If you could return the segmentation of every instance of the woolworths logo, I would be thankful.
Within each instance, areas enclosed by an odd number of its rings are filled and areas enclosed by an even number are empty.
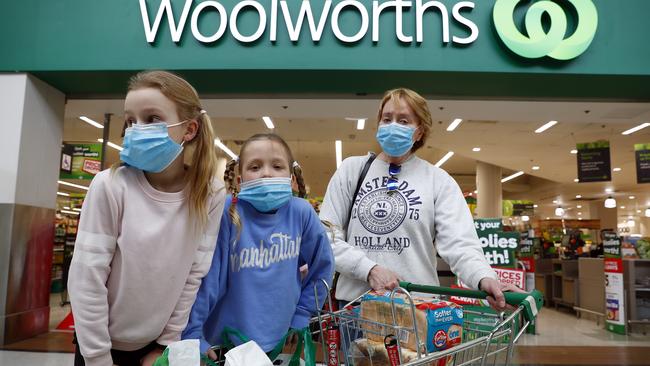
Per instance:
[[[528,8],[525,18],[525,28],[527,36],[521,33],[515,25],[514,14],[516,6],[522,0],[496,0],[493,10],[493,18],[495,27],[501,39],[508,48],[518,55],[528,58],[538,58],[547,56],[560,60],[570,60],[582,54],[590,45],[594,37],[598,23],[598,16],[596,8],[591,0],[567,0],[574,6],[578,16],[575,32],[565,39],[568,24],[566,12],[556,3],[548,0],[535,2]],[[543,25],[542,18],[545,13],[550,17],[550,28],[546,31]]]

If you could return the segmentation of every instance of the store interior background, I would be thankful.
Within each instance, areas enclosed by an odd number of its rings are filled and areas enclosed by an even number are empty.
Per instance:
[[[563,207],[565,219],[599,219],[599,208],[609,195],[617,200],[617,207],[606,214],[609,219],[615,212],[616,224],[630,229],[625,234],[650,235],[650,219],[645,218],[645,209],[650,207],[650,188],[636,183],[634,144],[648,142],[650,135],[650,128],[625,136],[622,132],[650,120],[650,103],[551,102],[452,100],[429,100],[434,122],[430,138],[417,155],[435,164],[451,150],[455,154],[441,166],[453,176],[465,193],[475,195],[477,161],[501,167],[503,178],[522,170],[524,175],[503,184],[503,199],[531,200],[537,205],[531,221],[561,218],[554,214],[557,207]],[[375,140],[377,110],[380,96],[374,98],[352,99],[208,99],[203,101],[205,109],[211,117],[217,137],[237,155],[241,141],[256,133],[275,132],[288,141],[297,160],[302,164],[310,196],[323,196],[330,178],[336,169],[335,140],[342,141],[342,158],[380,150]],[[95,142],[102,137],[102,130],[79,119],[82,115],[103,124],[106,112],[111,114],[110,142],[121,145],[123,125],[123,100],[67,100],[63,136],[65,142]],[[591,142],[608,139],[611,151],[612,182],[577,183],[576,143]],[[116,162],[119,157],[117,149],[107,147],[107,165]],[[539,134],[533,131],[551,120],[559,121],[555,126]],[[457,118],[464,120],[453,132],[447,131],[448,126]],[[272,130],[268,129],[262,119],[268,115],[276,127]],[[70,187],[59,186],[62,191],[83,192]],[[358,129],[358,119],[366,119],[364,129]],[[230,159],[221,149],[216,148],[218,155]]]
[[[477,165],[486,163],[499,168],[503,178],[520,171],[523,175],[502,184],[502,199],[529,200],[535,203],[534,215],[526,223],[518,216],[506,218],[504,222],[517,230],[562,225],[562,219],[579,228],[584,221],[587,228],[598,222],[601,229],[616,229],[623,235],[650,236],[650,218],[645,217],[645,210],[650,207],[650,186],[636,183],[634,144],[650,142],[650,127],[626,136],[622,132],[650,120],[650,103],[465,100],[428,100],[434,123],[429,140],[417,154],[435,165],[451,150],[455,154],[440,166],[455,178],[465,195],[481,199],[481,192],[477,192]],[[303,169],[310,197],[322,197],[336,166],[335,140],[342,141],[342,158],[380,151],[375,139],[377,110],[381,96],[353,96],[348,99],[267,98],[245,99],[230,98],[204,99],[203,106],[210,116],[218,139],[237,155],[242,142],[252,134],[274,132],[286,139]],[[592,346],[646,346],[650,340],[644,331],[623,336],[604,331],[604,319],[587,312],[579,314],[570,307],[554,307],[541,312],[536,336],[523,339],[522,346],[562,346],[566,344]],[[66,101],[63,135],[65,143],[97,143],[105,131],[79,118],[83,116],[102,124],[110,113],[109,141],[120,148],[124,126],[122,98],[109,99],[71,99]],[[598,183],[577,183],[576,143],[609,140],[611,152],[612,181]],[[77,219],[81,201],[72,199],[67,195],[86,191],[59,182],[57,200],[57,217]],[[52,292],[50,304],[50,329],[54,329],[70,312],[65,293]],[[107,145],[105,167],[119,161],[119,150]],[[230,156],[215,144],[221,172]],[[534,131],[552,119],[559,122],[541,134]],[[617,208],[604,209],[604,200],[610,196],[617,200]],[[446,130],[455,119],[463,120],[453,132]],[[275,128],[270,130],[262,119],[263,115],[271,118]],[[68,183],[88,186],[88,180],[63,180]],[[564,208],[564,216],[556,216],[557,207]],[[60,273],[53,273],[53,279],[60,278]],[[359,119],[366,120],[361,129]],[[71,348],[66,342],[61,349]],[[604,307],[604,295],[600,303]]]

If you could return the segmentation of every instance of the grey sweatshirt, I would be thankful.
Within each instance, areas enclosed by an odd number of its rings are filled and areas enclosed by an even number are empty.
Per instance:
[[[378,264],[393,271],[403,280],[421,284],[439,285],[436,267],[436,251],[450,265],[453,272],[465,283],[474,288],[478,287],[480,280],[486,277],[498,279],[485,258],[475,230],[472,217],[458,185],[449,174],[417,156],[413,156],[403,163],[398,178],[399,188],[390,195],[386,188],[389,164],[379,159],[372,163],[354,203],[351,220],[348,216],[353,195],[362,169],[370,155],[346,158],[330,181],[320,212],[320,219],[334,225],[334,238],[330,238],[336,262],[336,270],[341,273],[336,290],[338,300],[351,301],[369,289],[367,278],[371,268]]]

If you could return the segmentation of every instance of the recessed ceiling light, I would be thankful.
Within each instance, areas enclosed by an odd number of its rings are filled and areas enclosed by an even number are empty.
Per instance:
[[[537,129],[536,128],[535,133],[541,133],[547,130],[552,127],[558,123],[557,121],[550,121],[548,122]]]
[[[576,206],[578,209],[582,208],[582,205],[578,205]]]
[[[620,172],[622,169],[620,167],[616,167],[612,169],[614,172]]]
[[[546,220],[550,220],[550,217],[546,217]]]
[[[59,180],[58,179],[58,184],[72,187],[85,190],[89,190],[89,188],[88,186],[80,185],[63,181]]]
[[[579,217],[578,220],[583,220],[582,217]]]
[[[446,155],[441,158],[435,165],[436,167],[440,167],[448,160],[454,155],[454,153],[453,151],[449,151]]]
[[[643,123],[637,126],[622,132],[622,135],[629,135],[647,127],[650,126],[650,123],[646,122],[647,123]]]
[[[576,199],[580,199],[583,197],[579,194],[575,196]]]
[[[635,196],[631,195],[632,196],[629,196],[630,201],[631,200],[635,199]]]
[[[636,210],[637,213],[641,213],[641,210]]]
[[[461,124],[462,120],[463,119],[457,118],[447,127],[447,131],[451,132],[452,131],[453,131]]]
[[[361,118],[357,120],[357,130],[363,130],[365,128],[365,124],[366,120],[365,118]]]
[[[613,192],[613,189],[609,188],[606,188],[605,191],[605,193],[609,193],[608,194]]]
[[[220,139],[219,140],[218,138],[214,140],[214,144],[218,147],[233,159],[237,159],[238,158],[237,155],[224,144],[222,143]]]
[[[536,204],[533,205],[534,208],[538,208],[538,205]]]
[[[475,147],[471,150],[474,152],[480,152],[481,150],[481,148],[479,147]]]
[[[553,200],[552,202],[553,204],[557,204],[558,202],[558,200]]]
[[[502,179],[501,182],[504,183],[511,180],[516,178],[524,174],[524,172],[522,171],[520,171]]]
[[[533,165],[532,170],[536,170],[534,171],[539,170],[540,170],[540,167],[538,166],[534,166]]]
[[[582,215],[582,212],[578,212],[578,215]]]
[[[578,150],[574,149],[569,152],[572,154],[577,154],[578,152]]]
[[[102,129],[105,127],[101,124],[85,116],[81,116],[78,118],[89,124],[97,128]]]
[[[63,213],[76,215],[80,215],[80,213],[75,211],[63,210],[60,211]]]
[[[263,116],[262,118],[265,124],[268,129],[274,129],[275,127],[271,118],[267,116]]]
[[[474,190],[474,193],[477,194],[479,192],[476,190]]]
[[[579,182],[579,180],[580,179],[576,178],[575,177],[574,182]]]
[[[620,206],[621,209],[625,209],[627,207],[625,206]]]
[[[119,151],[122,151],[123,149],[123,147],[112,142],[108,141],[107,144],[110,147]],[[96,141],[103,143],[103,139],[100,138]]]

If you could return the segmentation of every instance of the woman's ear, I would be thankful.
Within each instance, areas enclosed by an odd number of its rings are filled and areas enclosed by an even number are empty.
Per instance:
[[[421,125],[417,127],[415,132],[414,135],[414,143],[420,141],[423,137],[424,133],[422,128]]]
[[[187,124],[186,131],[183,137],[183,141],[188,142],[192,141],[196,136],[198,134],[199,128],[199,122],[198,122],[194,119],[190,120],[189,120]]]

